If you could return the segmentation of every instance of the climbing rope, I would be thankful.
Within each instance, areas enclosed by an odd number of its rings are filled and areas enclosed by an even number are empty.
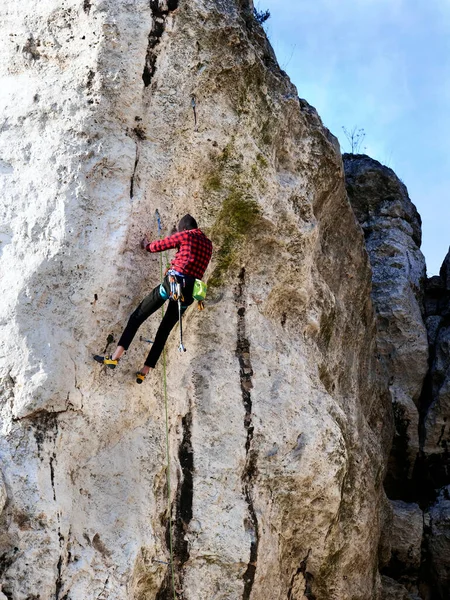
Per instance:
[[[171,514],[171,488],[170,481],[171,477],[170,470],[170,459],[169,436],[168,404],[167,383],[166,360],[166,352],[164,347],[163,349],[163,384],[164,390],[165,412],[166,440],[166,450],[167,464],[166,468],[168,503],[167,507],[169,520],[169,544],[170,556],[171,574],[174,600],[177,600],[176,592],[175,579],[173,552],[172,517]],[[160,216],[158,210],[156,210],[156,217],[158,225],[158,231],[160,240],[162,236],[162,229]],[[161,285],[163,282],[163,254],[160,252],[160,277]],[[164,318],[164,304],[161,308],[162,314],[162,318]]]

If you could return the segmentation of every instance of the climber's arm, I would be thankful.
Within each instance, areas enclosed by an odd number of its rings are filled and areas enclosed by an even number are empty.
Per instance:
[[[182,235],[186,232],[178,232],[161,240],[150,242],[145,245],[146,250],[153,253],[155,252],[159,252],[174,248],[178,248],[183,240],[184,236]]]

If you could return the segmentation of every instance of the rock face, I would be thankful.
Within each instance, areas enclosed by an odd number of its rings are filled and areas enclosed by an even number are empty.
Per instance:
[[[428,600],[446,600],[450,593],[449,567],[448,494],[450,460],[448,455],[450,412],[450,282],[450,252],[446,257],[439,276],[425,280],[425,264],[420,249],[420,218],[408,197],[406,189],[391,170],[366,156],[344,155],[347,190],[356,215],[363,229],[373,271],[373,287],[372,296],[377,315],[378,345],[390,382],[396,429],[385,485],[388,495],[392,500],[392,515],[385,517],[383,536],[380,543],[380,565],[383,574],[381,596],[386,599],[421,598]]]
[[[410,594],[406,588],[395,580],[383,575],[381,579],[382,581],[382,585],[381,600],[416,600],[418,597]]]
[[[422,407],[425,414],[424,421],[424,432],[423,449],[425,456],[429,459],[434,459],[444,467],[443,463],[450,464],[447,457],[449,448],[450,436],[450,355],[449,349],[450,333],[450,281],[449,277],[450,267],[450,251],[441,266],[440,277],[432,277],[427,282],[425,307],[431,354],[431,363],[428,393],[428,402]]]
[[[346,183],[350,201],[363,230],[373,272],[373,285],[372,296],[377,316],[378,345],[390,382],[396,429],[386,485],[388,495],[394,499],[408,499],[411,495],[410,489],[413,470],[419,449],[419,402],[424,380],[428,367],[428,348],[427,333],[422,314],[423,293],[426,276],[425,260],[420,250],[421,238],[421,221],[416,209],[408,197],[407,189],[391,169],[364,155],[347,155],[344,159]]]
[[[423,300],[426,275],[425,260],[420,250],[421,238],[421,219],[408,196],[406,188],[391,169],[364,155],[344,155],[346,183],[350,201],[363,230],[373,272],[373,285],[372,296],[377,317],[378,346],[389,381],[395,420],[395,432],[385,485],[388,496],[392,499],[392,518],[386,519],[380,547],[382,574],[382,597],[388,599],[411,599],[418,594],[422,568],[423,510],[418,504],[417,490],[420,485],[415,472],[420,450],[419,427],[422,391],[428,368],[428,347],[427,332],[423,318]]]
[[[390,402],[376,356],[375,322],[370,297],[371,273],[362,235],[347,199],[338,144],[281,71],[249,2],[228,0],[104,0],[97,2],[26,1],[1,7],[1,70],[0,181],[2,209],[1,244],[1,427],[0,452],[7,499],[1,517],[1,592],[10,600],[166,599],[173,596],[169,567],[164,402],[161,364],[140,388],[132,377],[148,350],[137,339],[117,370],[108,372],[92,362],[92,354],[110,349],[135,305],[159,280],[159,259],[139,252],[139,241],[146,230],[156,235],[155,209],[160,212],[166,234],[185,212],[193,213],[215,244],[215,256],[207,276],[210,286],[208,309],[201,315],[190,309],[185,318],[186,355],[177,355],[175,335],[168,342],[167,362],[169,430],[175,578],[178,599],[377,599],[380,585],[376,562],[386,460],[392,433]],[[420,352],[412,367],[410,351],[400,352],[392,372],[399,403],[416,402],[423,358],[421,330],[407,338]],[[156,314],[142,329],[143,336],[152,336],[159,318]],[[419,282],[422,268],[413,261],[409,280]],[[405,240],[418,234],[405,215]],[[399,326],[410,327],[403,307],[399,307]],[[411,289],[411,308],[419,296]]]
[[[426,550],[426,569],[424,569],[424,590],[432,597],[441,600],[448,598],[450,591],[449,564],[450,534],[448,523],[450,518],[449,503],[450,468],[449,446],[450,398],[449,392],[450,378],[450,284],[449,280],[450,264],[450,251],[444,261],[438,277],[433,277],[427,280],[425,299],[425,313],[430,349],[430,367],[421,401],[421,459],[416,470],[417,485],[422,504],[427,508],[428,522],[424,546]]]
[[[447,486],[441,490],[435,503],[431,508],[429,513],[430,521],[430,529],[428,547],[430,558],[430,562],[431,588],[437,592],[435,596],[442,599],[447,598],[450,588],[450,486]]]
[[[389,531],[391,546],[391,555],[389,563],[384,571],[388,575],[404,586],[408,590],[415,593],[418,592],[418,584],[419,572],[421,565],[421,548],[423,536],[423,513],[418,504],[412,503],[406,503],[402,501],[392,501],[393,515],[392,524]]]

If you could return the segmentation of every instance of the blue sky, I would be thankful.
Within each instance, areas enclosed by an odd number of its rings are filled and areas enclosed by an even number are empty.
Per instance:
[[[437,274],[450,245],[450,154],[448,148],[450,144],[450,0],[270,0],[255,0],[255,6],[260,10],[270,9],[271,17],[264,25],[281,66],[297,87],[299,94],[317,109],[325,125],[339,138],[343,152],[350,150],[341,126],[351,129],[355,126],[365,129],[364,152],[393,169],[406,185],[410,196],[422,217],[423,239],[422,250],[426,257],[428,276]]]

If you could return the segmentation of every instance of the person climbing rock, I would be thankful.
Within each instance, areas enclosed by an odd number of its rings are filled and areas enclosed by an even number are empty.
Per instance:
[[[195,279],[202,279],[212,255],[212,243],[198,227],[196,220],[191,215],[187,214],[179,221],[177,232],[161,240],[150,242],[145,235],[141,243],[141,248],[153,253],[175,248],[178,250],[165,276],[162,284],[155,287],[149,295],[145,297],[131,316],[123,332],[116,349],[111,356],[94,355],[94,360],[111,368],[115,368],[124,352],[128,349],[140,325],[169,299],[169,304],[157,332],[152,346],[142,369],[136,373],[136,383],[142,383],[151,368],[154,368],[161,354],[170,332],[175,325],[179,317],[177,301],[174,300],[171,290],[171,283],[180,283],[182,295],[182,314],[194,300],[192,296]]]

